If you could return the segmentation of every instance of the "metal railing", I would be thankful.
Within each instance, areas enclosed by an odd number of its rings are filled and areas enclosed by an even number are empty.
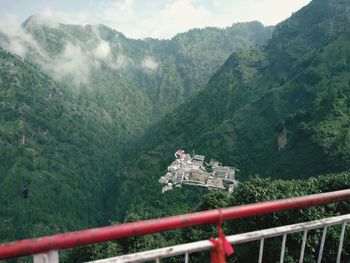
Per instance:
[[[229,236],[227,236],[228,242],[234,245],[242,244],[254,241],[260,241],[259,256],[257,260],[258,262],[262,262],[263,258],[264,244],[264,239],[271,238],[282,237],[282,242],[279,262],[283,263],[284,261],[287,235],[299,232],[304,232],[300,252],[299,263],[303,262],[308,231],[323,228],[323,232],[320,244],[317,263],[321,262],[324,248],[326,234],[328,227],[336,225],[342,225],[341,232],[339,239],[337,254],[336,263],[340,262],[346,225],[350,220],[350,214],[345,215],[296,224],[272,228],[251,232]],[[91,261],[88,263],[116,263],[139,262],[152,261],[159,262],[161,258],[166,258],[183,255],[185,263],[188,263],[189,255],[196,252],[204,251],[213,249],[213,244],[208,240],[201,241],[157,249],[125,255],[101,260]]]
[[[58,250],[66,249],[74,247],[108,241],[124,237],[128,237],[154,233],[200,225],[212,224],[230,220],[252,216],[267,214],[274,212],[297,209],[326,204],[333,202],[345,201],[350,200],[350,189],[338,191],[307,196],[284,199],[220,209],[204,211],[169,217],[135,222],[92,229],[53,235],[40,238],[23,240],[15,242],[0,244],[0,260],[27,255],[34,255],[34,263],[45,262],[58,262]],[[261,262],[263,253],[264,241],[267,237],[261,236],[254,240],[260,240],[260,253],[259,262]],[[323,251],[324,242],[328,225],[321,225],[324,229],[321,242],[321,250]],[[303,244],[301,250],[302,254],[304,253],[307,228],[304,228],[304,233]],[[194,252],[189,250],[183,254],[188,260],[188,254]],[[283,235],[283,243],[285,244],[286,237]],[[110,261],[113,262],[132,262],[130,261]],[[341,231],[345,232],[345,223]],[[236,235],[229,238],[235,238],[241,235]],[[160,256],[154,259],[159,261]],[[259,231],[245,234],[258,233]],[[281,234],[286,236],[288,232]],[[199,241],[202,242],[210,242],[208,241]],[[211,249],[210,245],[207,249]],[[285,252],[283,248],[281,252]]]

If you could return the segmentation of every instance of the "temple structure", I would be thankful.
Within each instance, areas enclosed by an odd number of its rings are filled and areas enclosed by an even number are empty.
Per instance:
[[[159,179],[159,183],[163,184],[162,192],[170,190],[174,187],[182,187],[182,185],[191,185],[204,187],[211,189],[225,190],[231,193],[236,185],[237,186],[238,182],[235,178],[235,174],[238,169],[234,167],[222,166],[217,160],[210,160],[210,164],[205,162],[205,156],[201,155],[194,155],[193,157],[189,154],[182,150],[178,150],[175,154],[175,160],[169,167],[168,165],[167,173]]]

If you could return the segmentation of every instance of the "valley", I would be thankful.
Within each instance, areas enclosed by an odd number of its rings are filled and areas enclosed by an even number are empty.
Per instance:
[[[92,227],[166,216],[201,210],[238,205],[350,188],[350,2],[346,0],[314,0],[275,26],[265,26],[257,21],[233,24],[225,28],[208,27],[180,33],[169,39],[133,39],[105,25],[75,25],[58,23],[39,16],[30,16],[14,31],[0,28],[0,242]],[[68,251],[64,258],[68,262],[86,261],[117,254],[122,254],[208,238],[216,231],[209,226],[186,231],[177,231],[134,238]],[[279,213],[225,225],[224,230],[239,233],[269,226],[316,219],[350,212],[349,203],[343,203],[289,213]],[[203,167],[205,162],[211,163],[213,172],[225,174],[226,178],[214,184],[214,180]],[[251,245],[236,255],[243,260],[258,254],[258,246]],[[267,262],[278,261],[279,245],[273,243]],[[174,160],[174,153],[179,149],[202,154],[185,157]],[[224,182],[241,182],[229,191],[209,191],[206,187],[225,189]],[[306,248],[311,250],[321,233],[314,232]],[[196,181],[207,187],[187,186],[184,180],[192,180],[197,173]],[[292,249],[286,252],[290,260],[298,257],[298,250]],[[331,233],[330,246],[335,246],[338,229]],[[349,240],[345,244],[344,258],[350,259]],[[164,190],[171,181],[183,186]],[[335,249],[326,255],[327,261],[335,257]],[[295,247],[301,246],[294,236],[291,240]],[[204,262],[200,256],[193,262]],[[305,262],[313,262],[311,255]],[[212,160],[220,160],[221,166]]]

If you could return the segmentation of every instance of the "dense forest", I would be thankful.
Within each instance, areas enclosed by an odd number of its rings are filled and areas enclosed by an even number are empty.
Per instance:
[[[265,27],[258,22],[239,23],[225,29],[209,28],[192,30],[177,35],[169,40],[146,39],[138,40],[129,39],[121,33],[104,26],[49,25],[35,16],[26,19],[17,35],[0,32],[0,206],[0,241],[5,241],[108,224],[115,224],[187,212],[345,189],[350,188],[350,2],[346,0],[313,0],[309,4],[275,27]],[[195,152],[239,168],[238,178],[240,183],[232,194],[189,187],[177,188],[163,194],[158,180],[173,159],[174,153],[179,148]],[[215,225],[110,242],[67,251],[62,258],[67,262],[84,261],[180,243],[205,239],[215,235]],[[224,227],[225,233],[238,233],[343,214],[350,212],[349,203],[342,202],[338,204],[270,215],[227,223]],[[258,243],[239,247],[230,261],[255,262],[258,254]],[[295,262],[299,254],[300,235],[288,236],[285,262]],[[326,263],[334,259],[340,227],[334,227],[327,238]],[[313,231],[308,238],[306,262],[313,262],[321,231]],[[266,262],[278,262],[281,240],[271,240],[266,245],[271,249]],[[207,254],[193,254],[190,262],[204,262]],[[350,244],[347,239],[343,259],[350,260]],[[84,70],[77,69],[84,64]]]
[[[350,172],[336,174],[329,174],[302,180],[265,179],[260,177],[253,177],[241,184],[232,195],[219,191],[212,191],[205,194],[197,205],[196,210],[203,210],[233,206],[244,204],[319,193],[350,188]],[[162,233],[118,240],[71,250],[66,255],[65,262],[81,262],[118,255],[188,242],[192,242],[217,236],[217,225],[212,225]],[[343,202],[320,207],[316,207],[286,212],[280,212],[269,215],[237,220],[225,223],[222,230],[228,234],[235,234],[270,228],[272,226],[279,226],[291,224],[344,214],[349,212],[350,206],[348,202]],[[246,245],[235,246],[235,253],[228,258],[228,262],[234,262],[238,260],[244,262],[256,262],[259,254],[259,242],[251,242]],[[329,227],[326,245],[323,258],[324,262],[332,262],[336,257],[340,226]],[[322,229],[309,231],[308,236],[304,262],[314,262],[317,257],[319,241],[322,233]],[[295,262],[299,258],[302,236],[302,232],[288,236],[285,258],[285,262]],[[264,255],[264,262],[279,262],[281,244],[282,240],[278,238],[267,239],[265,245],[269,252]],[[207,262],[210,257],[208,252],[190,254],[190,262]],[[142,216],[136,212],[128,212],[123,222],[130,222],[142,219],[146,214],[141,212]],[[342,260],[350,260],[350,241],[345,238],[344,248]],[[165,262],[183,262],[183,257],[179,257]]]
[[[5,241],[107,224],[112,214],[107,201],[117,190],[112,182],[133,149],[137,149],[136,139],[142,135],[148,126],[185,99],[198,91],[234,50],[242,49],[262,43],[271,36],[273,27],[265,27],[258,22],[239,23],[225,29],[212,28],[196,29],[177,35],[172,40],[158,40],[154,39],[136,40],[126,38],[123,34],[104,26],[82,26],[44,23],[39,16],[32,16],[23,23],[17,34],[0,33],[0,72],[1,94],[0,131],[1,154],[0,165],[1,203],[0,218],[3,225],[0,229],[0,240]],[[28,192],[28,198],[23,198],[23,192]],[[13,231],[19,224],[21,229]]]
[[[350,5],[347,1],[327,1],[315,0],[287,20],[277,25],[272,37],[266,44],[260,47],[239,52],[234,52],[201,92],[170,113],[148,131],[139,144],[144,146],[131,161],[128,168],[121,171],[116,180],[116,186],[119,190],[112,197],[116,202],[116,215],[121,215],[131,209],[139,210],[144,205],[146,211],[154,209],[162,215],[166,209],[179,208],[178,202],[174,202],[178,195],[171,193],[162,195],[157,180],[173,158],[173,154],[180,146],[190,152],[194,150],[208,157],[220,160],[225,164],[240,168],[239,179],[243,181],[253,175],[272,178],[299,179],[331,172],[338,172],[348,170],[350,165],[349,152],[350,143],[349,130],[349,98],[349,63],[350,57],[348,23],[348,14],[344,9],[344,5]],[[181,191],[181,196],[189,200],[194,196],[191,188]],[[137,194],[130,194],[135,184],[140,184]],[[305,28],[305,24],[313,25]]]

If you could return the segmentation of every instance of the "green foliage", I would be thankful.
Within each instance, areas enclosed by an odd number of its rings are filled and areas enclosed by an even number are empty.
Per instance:
[[[238,24],[226,29],[211,28],[191,31],[177,36],[171,40],[131,40],[120,33],[105,26],[44,25],[34,16],[27,19],[22,25],[23,33],[28,36],[20,41],[26,53],[20,58],[0,49],[0,185],[0,220],[2,227],[0,231],[0,242],[105,224],[115,212],[122,221],[127,209],[134,211],[129,205],[134,198],[128,194],[141,179],[131,178],[127,185],[118,185],[123,178],[114,176],[121,170],[122,159],[128,160],[132,148],[139,148],[135,141],[143,132],[145,128],[199,89],[221,65],[233,50],[261,43],[272,34],[272,27],[265,27],[258,22]],[[183,206],[178,206],[173,193],[168,199],[175,203],[163,214],[179,213],[191,208],[190,203],[198,203],[201,195],[190,192],[182,194]],[[91,60],[98,45],[102,40],[110,46],[109,58]],[[0,45],[11,49],[11,38],[0,32]],[[158,65],[157,70],[146,69],[143,63],[148,58],[152,58]],[[59,64],[65,60],[70,47],[73,51],[68,64]],[[159,214],[157,208],[141,215],[148,216]],[[86,63],[77,69],[73,64],[81,59]],[[29,199],[24,199],[21,193],[25,189],[29,190]],[[155,195],[149,199],[155,200],[159,196],[158,188],[154,188]],[[56,68],[66,71],[65,67],[72,68],[72,72],[60,73]],[[136,197],[135,202],[144,203],[150,200]],[[142,191],[146,191],[149,178],[145,178]],[[117,206],[115,200],[117,190],[120,196]],[[158,201],[160,207],[165,207]]]
[[[1,205],[0,214],[1,222],[7,226],[1,229],[0,241],[36,236],[81,228],[102,223],[105,216],[103,199],[110,189],[108,183],[117,168],[120,157],[112,148],[116,143],[111,125],[103,116],[103,112],[93,103],[89,103],[88,107],[81,103],[76,96],[65,87],[59,86],[31,65],[1,49],[0,50],[0,81],[1,85],[0,94],[1,99],[0,124],[0,180],[1,190],[0,195]],[[28,199],[24,198],[22,192],[25,188],[29,190]]]
[[[264,179],[257,177],[252,178],[240,184],[233,194],[229,196],[219,192],[211,192],[205,195],[199,206],[199,210],[204,209],[213,209],[219,207],[226,207],[292,197],[301,196],[331,191],[341,190],[350,188],[350,172],[345,172],[338,174],[329,174],[316,177],[312,177],[306,180],[280,180]],[[226,234],[230,235],[270,228],[274,227],[319,219],[349,213],[350,209],[348,202],[341,202],[325,206],[315,207],[285,212],[274,213],[269,215],[245,218],[225,223],[223,229]],[[188,229],[182,231],[182,237],[177,240],[177,243],[183,243],[196,241],[209,238],[217,235],[217,231],[216,226],[204,226]],[[340,226],[328,227],[324,253],[324,262],[331,262],[336,256],[340,232]],[[259,249],[259,242],[251,242],[249,243],[235,246],[235,250],[234,259],[244,262],[256,262],[258,257]],[[309,231],[307,242],[304,262],[313,262],[317,258],[320,241],[322,233],[322,230]],[[285,262],[295,262],[299,257],[302,238],[302,233],[287,235]],[[281,238],[273,238],[265,240],[265,246],[264,261],[269,262],[278,262],[279,260],[281,245]],[[350,245],[349,241],[345,241],[342,256],[342,260],[345,262],[350,259]],[[191,258],[193,262],[204,262],[210,256],[206,254],[200,255],[196,254]],[[350,234],[350,228],[347,227],[346,237]]]
[[[350,172],[323,175],[305,180],[276,180],[253,177],[240,184],[231,195],[218,191],[212,191],[205,194],[196,210],[204,210],[228,207],[291,197],[310,195],[325,192],[341,190],[350,188]],[[308,221],[350,213],[350,206],[348,202],[340,202],[332,204],[290,211],[272,213],[268,215],[245,218],[226,222],[222,227],[226,235],[231,235]],[[130,238],[114,241],[114,246],[122,247],[122,254],[130,253],[178,244],[192,242],[217,236],[217,225],[207,225],[206,226],[194,227],[182,230]],[[235,246],[235,254],[227,259],[233,263],[237,260],[244,262],[256,262],[259,252],[259,242],[251,242]],[[330,226],[327,232],[324,254],[324,262],[331,262],[336,256],[340,232],[340,226]],[[314,262],[317,255],[323,229],[308,231],[304,262]],[[299,257],[303,232],[287,235],[285,262],[295,262]],[[281,237],[265,239],[265,245],[264,262],[278,262],[281,248]],[[190,255],[192,262],[206,262],[209,257],[209,253],[196,253]],[[344,262],[350,259],[350,241],[345,237],[342,256]],[[141,216],[135,213],[127,213],[125,222],[142,220]],[[90,260],[98,258],[111,256],[107,251],[95,257],[91,252],[87,251],[86,254]],[[345,236],[350,235],[350,228],[347,227]],[[171,262],[180,262],[177,258],[173,258]],[[114,256],[120,253],[118,251]]]
[[[157,163],[157,169],[165,169],[165,164],[170,162],[173,152],[180,147],[205,154],[209,158],[216,158],[227,164],[240,168],[240,176],[242,180],[253,174],[278,178],[304,178],[323,173],[350,169],[349,148],[349,71],[350,51],[349,46],[350,34],[344,21],[347,15],[343,7],[346,1],[331,1],[327,2],[317,0],[277,26],[272,38],[265,46],[233,53],[221,68],[213,77],[206,88],[154,125],[142,139],[140,144],[145,145],[144,150],[139,155],[153,163]],[[316,38],[320,31],[320,27],[325,30],[321,38]],[[304,28],[307,22],[312,22],[312,27]],[[137,157],[131,164],[139,165]],[[331,22],[334,30],[327,28]]]
[[[114,257],[123,253],[122,249],[118,243],[113,241],[109,241],[111,242],[97,243],[99,244],[90,245],[79,248],[73,249],[69,251],[64,255],[63,260],[61,259],[63,262],[84,262],[101,259],[109,257]]]
[[[142,134],[144,129],[162,117],[166,113],[203,88],[210,78],[219,68],[233,51],[261,44],[272,35],[273,27],[264,27],[260,22],[239,23],[225,29],[212,28],[196,29],[180,34],[169,40],[160,40],[154,39],[136,40],[127,38],[123,34],[103,25],[95,26],[89,25],[85,26],[57,24],[52,26],[41,23],[40,17],[31,16],[22,25],[23,31],[34,40],[29,42],[24,39],[21,43],[26,52],[23,56],[27,60],[38,65],[44,71],[59,83],[71,83],[88,95],[90,101],[97,103],[101,109],[105,110],[105,117],[110,119],[115,125],[115,132],[122,146],[127,142]],[[110,50],[108,57],[102,59],[95,55],[101,43],[107,45]],[[11,38],[4,35],[4,39],[0,38],[0,45],[11,49]],[[57,72],[56,68],[61,68],[68,59],[72,72]],[[80,66],[87,70],[79,68],[75,64],[80,65],[82,61],[86,62]]]
[[[105,61],[91,73],[89,84],[84,84],[74,90],[66,84],[74,80],[73,74],[59,80],[59,85],[39,71],[40,66],[49,75],[53,73],[40,63],[40,54],[29,52],[26,59],[39,65],[34,66],[0,49],[0,186],[0,240],[9,240],[101,224],[112,218],[122,222],[176,214],[201,209],[221,207],[349,188],[349,172],[319,176],[326,173],[350,170],[350,61],[349,3],[345,0],[315,0],[275,28],[272,39],[263,46],[254,47],[269,37],[273,28],[263,28],[260,23],[237,24],[225,30],[210,28],[180,34],[170,40],[132,40],[106,27],[79,26],[39,27],[28,20],[24,27],[47,53],[50,60],[60,55],[66,43],[76,43],[85,52],[93,50],[100,38],[110,44],[112,59],[117,60],[122,54],[127,57],[128,67],[115,69]],[[158,181],[178,148],[197,152],[239,168],[241,184],[231,197],[221,192],[211,192],[193,187],[185,187],[162,194]],[[116,241],[73,251],[69,256],[72,261],[85,260],[207,238],[215,234],[215,226]],[[225,225],[225,233],[236,233],[303,221],[349,212],[349,204],[341,203],[336,205],[275,214]],[[292,262],[297,256],[301,238],[298,234],[288,237],[287,261]],[[328,249],[325,253],[328,261],[333,260],[339,228],[331,228],[327,239]],[[308,256],[304,262],[312,262],[321,232],[310,232],[307,248]],[[257,255],[257,243],[237,249],[237,256],[245,262]],[[266,258],[269,263],[278,260],[280,240],[267,241],[272,252]],[[141,65],[148,56],[154,58],[159,64],[157,71],[147,70]],[[25,188],[29,188],[29,199],[23,199],[21,193]],[[261,178],[293,178],[298,180],[283,180],[261,179]],[[350,251],[346,250],[343,257],[348,259]],[[248,179],[257,173],[262,177]],[[1,41],[6,41],[6,36],[1,35]],[[195,260],[204,262],[199,255]],[[140,137],[148,126],[146,134]],[[21,226],[16,233],[15,226]]]
[[[127,177],[120,177],[118,184],[119,190],[114,198],[116,207],[123,205],[123,213],[130,207],[132,211],[147,210],[158,215],[169,208],[176,209],[169,199],[172,194],[159,195],[160,187],[157,180],[173,159],[173,153],[179,148],[183,148],[189,152],[195,151],[240,169],[239,178],[243,182],[253,175],[275,178],[294,178],[299,179],[331,172],[350,170],[349,118],[350,48],[350,33],[345,22],[349,20],[343,6],[350,4],[345,1],[326,1],[316,0],[289,19],[278,25],[271,40],[264,46],[233,53],[204,89],[150,128],[138,145],[143,145],[136,157],[129,162]],[[184,187],[173,192],[178,196],[177,204],[184,208],[188,202],[183,202],[182,196],[186,196],[189,189]],[[142,183],[135,195],[133,186]],[[304,26],[308,21],[312,22],[310,27]],[[332,23],[333,29],[327,27]],[[320,37],[320,27],[323,32]],[[199,189],[197,193],[200,199]],[[132,199],[126,198],[132,195]],[[120,215],[119,210],[115,213]]]
[[[307,180],[289,180],[291,181],[253,178],[240,185],[231,197],[230,206],[278,199],[319,193],[338,190],[349,189],[350,185],[350,172],[324,175],[310,178]],[[227,226],[228,233],[241,233],[261,229],[307,221],[349,213],[350,207],[348,203],[344,202],[319,207],[315,207],[293,211],[285,212],[280,212],[269,215],[256,217],[234,221]],[[327,235],[324,259],[325,262],[329,262],[336,257],[338,241],[340,233],[340,226],[330,227]],[[307,241],[305,262],[313,262],[317,256],[318,252],[319,243],[322,232],[321,230],[309,231]],[[287,256],[296,260],[299,258],[302,233],[289,235],[287,241]],[[258,243],[254,244],[247,244],[240,249],[236,248],[236,255],[245,262],[250,262],[249,257],[252,262],[258,257]],[[268,262],[276,262],[279,258],[281,240],[277,239],[266,242],[265,247],[269,252],[264,254],[264,259]],[[350,259],[350,254],[349,245],[344,244],[343,260]]]

